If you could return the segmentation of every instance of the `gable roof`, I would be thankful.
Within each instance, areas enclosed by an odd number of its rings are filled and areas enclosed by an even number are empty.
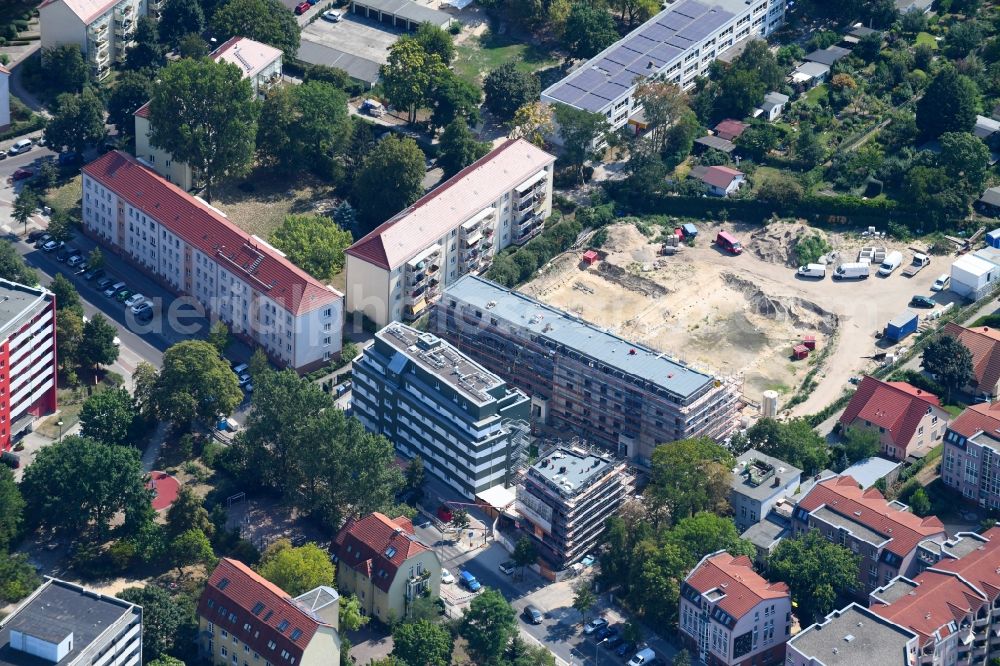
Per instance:
[[[987,139],[997,132],[1000,132],[1000,121],[981,115],[977,115],[973,132],[979,139]]]
[[[343,298],[342,294],[326,286],[296,266],[264,241],[243,231],[215,209],[162,178],[130,155],[119,151],[112,151],[83,167],[83,172],[148,216],[158,221],[173,233],[217,262],[232,274],[294,315],[298,316],[336,302]]]
[[[973,585],[981,593],[986,597],[991,604],[995,602],[1000,595],[1000,527],[993,527],[982,534],[988,541],[960,558],[943,560],[934,565],[933,569],[956,574]]]
[[[842,47],[834,46],[830,46],[825,49],[815,50],[804,57],[806,61],[819,63],[824,65],[831,66],[842,58],[850,54],[850,50]]]
[[[846,426],[852,425],[856,419],[861,419],[883,428],[889,433],[896,444],[905,446],[913,436],[921,420],[928,410],[934,407],[940,407],[940,402],[936,396],[904,382],[883,382],[871,376],[865,376],[840,418],[840,423]]]
[[[488,154],[459,172],[443,184],[385,222],[347,249],[346,253],[388,270],[402,264],[491,203],[550,165],[556,160],[553,156],[521,138],[506,141]]]
[[[88,25],[94,20],[112,8],[119,0],[46,0],[39,5],[39,9],[61,2],[77,16],[83,23]]]
[[[747,556],[735,556],[723,551],[705,557],[685,578],[685,582],[703,595],[716,588],[724,595],[717,605],[732,617],[738,620],[750,611],[763,600],[788,597],[790,593],[787,585],[783,582],[771,583],[754,571],[752,562]]]
[[[929,569],[913,579],[914,588],[887,604],[873,601],[871,610],[882,617],[912,630],[920,636],[922,644],[936,636],[944,638],[954,632],[949,626],[953,621],[957,627],[967,615],[976,613],[987,601],[984,595],[971,584],[954,573]],[[878,600],[878,591],[872,594],[873,600]]]
[[[991,206],[1000,207],[1000,187],[992,187],[985,190],[978,201]]]
[[[949,423],[949,429],[967,438],[972,437],[980,432],[988,433],[995,438],[1000,438],[1000,402],[980,403],[967,407],[959,416]]]
[[[244,78],[251,77],[282,56],[281,50],[245,37],[236,36],[229,39],[211,53],[212,60],[226,62],[237,66]]]
[[[874,488],[863,490],[852,476],[838,476],[821,481],[801,500],[798,506],[810,513],[821,507],[825,507],[849,520],[860,524],[875,532],[887,540],[886,549],[901,557],[906,557],[923,538],[945,534],[941,520],[933,516],[922,518],[894,507],[887,502],[879,491]]]
[[[732,153],[736,147],[734,143],[726,139],[713,135],[705,135],[695,140],[694,143],[705,146],[707,148],[713,148],[728,153]]]
[[[379,589],[387,592],[397,572],[408,559],[429,549],[414,538],[412,521],[403,516],[391,520],[383,514],[375,512],[359,519],[351,518],[339,531],[331,547],[340,566],[348,566],[370,578]]]
[[[733,119],[725,119],[718,123],[714,129],[716,135],[724,139],[732,141],[737,138],[747,129],[748,125],[740,121]]]
[[[712,186],[722,189],[727,189],[734,179],[745,174],[737,170],[723,166],[713,166],[709,167],[696,167],[691,170],[690,174],[694,177]]]
[[[274,664],[281,664],[273,650],[268,647],[268,641],[274,641],[278,647],[298,655],[306,648],[319,627],[328,625],[291,598],[284,590],[262,577],[242,562],[229,558],[222,558],[210,577],[199,601],[197,614],[234,633],[261,655],[268,655]],[[249,624],[251,629],[244,628]]]
[[[982,326],[971,328],[964,327],[954,322],[949,322],[944,329],[944,334],[954,337],[969,350],[972,356],[973,371],[977,384],[981,387],[995,387],[1000,380],[1000,330],[986,326]]]

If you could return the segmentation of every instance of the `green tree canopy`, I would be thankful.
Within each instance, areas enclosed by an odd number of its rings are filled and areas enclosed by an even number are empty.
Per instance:
[[[767,566],[767,578],[772,581],[782,581],[788,584],[794,601],[798,604],[800,620],[805,624],[825,615],[834,609],[837,597],[858,584],[860,557],[841,545],[830,542],[817,530],[812,530],[800,537],[783,539],[768,559]]]
[[[278,0],[229,0],[213,15],[212,26],[220,39],[236,36],[244,37],[268,44],[282,51],[286,59],[294,57],[300,44],[300,29],[294,13]]]
[[[165,0],[158,23],[159,36],[162,42],[175,46],[179,43],[182,38],[191,33],[200,33],[204,30],[205,18],[200,3],[196,0]]]
[[[50,88],[58,93],[81,93],[87,83],[89,68],[85,61],[80,47],[75,44],[64,44],[56,47],[43,49],[42,54],[43,73]]]
[[[450,666],[453,647],[453,640],[449,631],[443,627],[425,620],[420,621],[399,624],[393,631],[393,649],[392,654],[409,664],[424,664],[428,666]]]
[[[974,377],[973,372],[972,355],[968,348],[957,339],[947,335],[943,335],[927,345],[923,351],[921,368],[935,376],[936,380],[948,390],[946,401],[950,401],[951,390],[958,390],[971,382]]]
[[[141,16],[138,20],[136,29],[134,45],[127,49],[125,66],[127,70],[135,71],[146,70],[157,70],[165,64],[165,56],[164,49],[160,43],[156,21],[148,16]],[[118,131],[123,131],[120,126]]]
[[[572,5],[565,27],[563,35],[563,41],[571,56],[578,58],[588,58],[592,57],[616,41],[619,37],[613,18],[602,4],[583,2],[577,2]]]
[[[87,87],[79,95],[64,93],[57,98],[55,111],[46,124],[45,139],[52,148],[58,151],[67,149],[82,153],[87,146],[98,143],[105,137],[104,108],[100,99],[91,88]]]
[[[34,286],[38,284],[38,280],[37,273],[26,265],[23,259],[16,251],[12,243],[0,243],[0,278],[27,285]]]
[[[39,199],[35,190],[28,187],[23,187],[17,194],[14,203],[12,215],[13,220],[24,227],[24,232],[27,233],[27,223],[36,210],[39,206]]]
[[[102,391],[91,396],[84,402],[80,415],[81,435],[107,445],[124,446],[136,443],[139,413],[134,400],[125,388],[115,387]]]
[[[469,129],[464,118],[460,116],[454,119],[445,129],[440,138],[438,157],[438,164],[444,171],[445,177],[449,177],[457,173],[488,153],[490,149],[490,144],[478,141]]]
[[[98,313],[84,325],[82,339],[78,348],[78,358],[81,365],[88,368],[95,368],[101,365],[111,365],[118,359],[119,347],[114,342],[117,335],[117,330],[102,314]]]
[[[0,467],[0,510],[0,548],[0,552],[5,554],[20,532],[25,504],[11,469],[5,465]]]
[[[368,154],[355,178],[352,196],[352,202],[364,222],[372,226],[379,224],[414,202],[423,192],[422,180],[425,174],[425,156],[414,140],[408,137],[400,138],[391,134],[379,142]]]
[[[56,348],[59,365],[63,371],[74,370],[79,364],[79,349],[83,339],[84,324],[81,315],[73,311],[66,311],[59,314],[56,321]],[[61,374],[61,378],[65,379],[65,375]]]
[[[412,38],[403,36],[391,47],[386,64],[380,68],[381,82],[387,98],[396,108],[407,110],[409,122],[415,122],[417,110],[427,105],[432,85],[447,67],[437,53],[428,53],[419,42]]]
[[[156,381],[152,397],[156,412],[162,418],[179,427],[185,426],[194,418],[208,423],[220,415],[228,415],[242,400],[243,396],[236,376],[210,343],[199,340],[186,340],[172,346],[164,353],[162,369]]]
[[[232,339],[228,326],[221,320],[217,320],[212,323],[206,340],[217,350],[220,355],[224,354]]]
[[[978,195],[983,187],[989,169],[990,151],[984,142],[970,132],[946,132],[939,137],[941,149],[938,159],[938,163],[953,180],[959,182]]]
[[[540,94],[540,82],[536,74],[519,70],[516,63],[508,60],[488,73],[484,79],[485,103],[488,109],[502,121],[508,121],[512,119],[520,107],[536,101]]]
[[[339,168],[339,159],[347,150],[352,129],[347,110],[347,94],[330,83],[314,80],[295,86],[277,87],[270,92],[262,107],[257,140],[259,152],[262,158],[288,173],[308,169],[322,177],[334,178]]]
[[[135,123],[134,112],[147,102],[152,96],[152,82],[145,72],[125,71],[118,75],[107,102],[108,112],[108,122],[114,125],[120,134],[132,136],[135,130]]]
[[[475,663],[488,664],[496,662],[501,656],[516,632],[516,616],[514,610],[498,590],[486,588],[474,598],[462,618],[459,633],[466,639],[469,654],[473,657]]]
[[[117,596],[121,599],[141,606],[143,613],[143,645],[144,657],[152,659],[166,657],[165,653],[173,649],[177,643],[178,634],[188,621],[187,612],[184,607],[174,601],[163,587],[156,585],[149,585],[143,588],[132,587],[122,590]]]
[[[322,280],[331,279],[343,269],[345,261],[344,250],[353,243],[351,232],[340,228],[329,216],[313,214],[290,214],[285,216],[282,225],[271,234],[270,242],[285,253],[292,262],[310,274]]]
[[[441,69],[433,82],[430,94],[430,102],[432,107],[431,124],[436,127],[446,127],[458,117],[463,117],[468,123],[475,124],[480,120],[479,106],[483,98],[483,94],[480,88],[464,80],[449,69]]]
[[[23,553],[13,553],[0,558],[0,600],[7,602],[17,602],[24,598],[37,589],[42,582],[31,563],[27,560],[27,555]]]
[[[703,511],[681,520],[665,535],[666,542],[676,545],[680,551],[688,555],[692,567],[704,556],[724,549],[734,555],[746,555],[752,558],[757,554],[752,543],[742,540],[733,521],[729,518],[716,515],[707,511]]]
[[[975,119],[980,107],[980,93],[975,83],[967,77],[960,74],[952,66],[945,66],[936,74],[922,97],[917,103],[916,114],[916,124],[920,131],[929,138],[936,138],[947,132],[971,132],[975,124]]]
[[[855,427],[847,427],[844,433],[843,449],[847,459],[850,464],[872,457],[878,454],[880,446],[878,432],[871,429]]]
[[[564,104],[555,104],[554,115],[563,143],[563,149],[562,160],[569,165],[580,166],[594,154],[593,144],[608,128],[604,114],[593,113]]]
[[[729,483],[730,471],[734,463],[734,458],[727,450],[706,437],[671,442],[657,446],[652,454],[650,482],[645,491],[645,497],[652,511],[661,516],[668,515],[674,522],[701,511],[728,511]]]
[[[200,529],[192,528],[180,534],[171,541],[169,551],[172,562],[180,574],[184,567],[199,564],[204,564],[209,567],[215,566],[216,558],[209,539]]]
[[[732,444],[733,451],[741,452],[753,447],[763,453],[780,459],[802,469],[805,474],[811,475],[823,469],[829,463],[829,455],[825,441],[810,425],[805,419],[798,418],[782,422],[769,418],[762,418],[743,435],[735,438]]]
[[[455,48],[452,35],[447,31],[431,23],[426,22],[421,24],[413,35],[413,39],[429,54],[436,54],[445,65],[450,65],[455,55]]]
[[[166,521],[166,537],[172,540],[189,529],[195,528],[204,533],[207,537],[211,538],[215,532],[215,526],[204,506],[203,500],[187,485],[181,487],[177,498],[167,511]]]
[[[335,581],[335,569],[327,552],[314,543],[308,543],[300,547],[293,547],[288,540],[282,539],[269,546],[265,551],[257,568],[261,575],[294,597],[320,586],[333,586]]]
[[[54,294],[56,301],[56,307],[57,311],[65,309],[75,311],[82,316],[82,306],[80,297],[74,285],[61,273],[57,273],[49,285],[49,290]]]
[[[174,160],[186,163],[199,171],[207,186],[207,196],[211,200],[211,188],[223,178],[243,176],[250,171],[254,151],[259,105],[254,99],[251,85],[236,66],[207,59],[198,60],[182,59],[160,69],[158,83],[154,88],[150,106],[151,143],[169,152]],[[265,2],[265,0],[231,0],[221,12],[226,12],[236,5],[248,2]]]

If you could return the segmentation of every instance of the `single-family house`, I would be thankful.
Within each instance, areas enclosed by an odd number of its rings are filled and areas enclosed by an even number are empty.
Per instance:
[[[993,328],[986,326],[964,327],[954,322],[949,322],[944,328],[943,333],[956,339],[969,350],[972,356],[973,380],[969,388],[972,393],[992,398],[1000,394],[1000,329]]]
[[[773,121],[780,117],[789,101],[789,96],[773,91],[766,94],[763,102],[759,108],[760,114],[758,114],[768,121]]]
[[[846,44],[845,48],[849,48],[859,43],[861,39],[870,35],[876,34],[879,32],[860,24],[856,24],[846,33],[841,42],[842,44]]]
[[[714,196],[727,197],[736,192],[745,182],[745,174],[731,167],[719,166],[704,167],[698,166],[691,169],[690,175],[708,185],[710,194]]]
[[[722,139],[730,141],[734,141],[749,127],[746,123],[733,119],[725,119],[717,124],[714,129],[715,135]]]
[[[915,11],[921,13],[927,13],[930,11],[933,4],[933,0],[895,0],[895,8],[900,14]]]
[[[831,46],[824,49],[815,50],[804,57],[805,61],[819,63],[831,67],[839,60],[851,54],[849,49],[837,46]]]
[[[817,62],[804,62],[793,71],[790,77],[790,82],[798,88],[799,92],[803,92],[823,83],[829,78],[831,71],[830,66]]]
[[[1000,121],[983,115],[977,115],[974,127],[973,132],[977,137],[988,143],[992,142],[1000,131]]]
[[[992,216],[1000,216],[1000,187],[992,187],[985,190],[982,195],[975,203],[975,208],[982,214]]]
[[[870,376],[865,376],[862,380],[839,421],[842,426],[873,430],[879,432],[880,454],[892,460],[902,461],[909,457],[922,457],[941,441],[948,422],[948,413],[941,407],[937,396],[904,382],[885,382]]]
[[[951,273],[950,290],[959,295],[974,301],[984,296],[992,290],[1000,274],[1000,266],[977,256],[966,254],[952,262]]]

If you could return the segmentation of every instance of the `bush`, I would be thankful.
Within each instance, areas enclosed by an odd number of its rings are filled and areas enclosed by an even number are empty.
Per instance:
[[[219,443],[212,441],[208,441],[204,445],[201,455],[202,462],[208,467],[212,469],[216,469],[216,465],[220,462],[219,458],[225,448]]]
[[[939,396],[945,395],[945,388],[935,381],[918,371],[912,370],[902,370],[892,374],[889,379],[891,381],[901,381],[906,382],[920,389]]]
[[[823,237],[818,234],[812,234],[799,238],[795,246],[795,252],[799,263],[803,265],[817,262],[819,258],[828,252],[832,249]]]

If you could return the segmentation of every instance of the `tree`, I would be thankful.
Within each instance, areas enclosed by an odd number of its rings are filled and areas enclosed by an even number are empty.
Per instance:
[[[74,44],[65,44],[56,47],[43,49],[42,54],[43,72],[47,82],[51,89],[60,93],[81,93],[87,83],[89,67],[85,62],[80,47]]]
[[[490,111],[502,121],[508,121],[512,119],[517,111],[526,104],[536,102],[540,94],[540,82],[536,74],[519,70],[515,62],[508,61],[489,72],[484,79],[485,104]]]
[[[881,50],[882,40],[882,36],[878,33],[872,33],[861,38],[856,45],[852,53],[867,63],[870,63],[876,60]]]
[[[356,631],[367,624],[370,618],[361,612],[360,602],[355,594],[345,595],[341,595],[339,609],[339,622],[342,630],[351,631]]]
[[[303,82],[318,81],[330,84],[341,90],[347,90],[352,86],[350,77],[346,71],[342,69],[319,64],[310,64],[305,67],[302,78]]]
[[[784,210],[800,202],[805,195],[804,188],[793,177],[783,174],[778,174],[767,178],[755,187],[755,197],[758,201],[770,204],[779,210]]]
[[[471,522],[468,512],[464,509],[459,508],[454,511],[450,523],[453,528],[461,535],[462,532],[470,526]]]
[[[38,277],[34,270],[28,267],[21,256],[15,250],[13,244],[9,243],[0,243],[0,278],[27,285],[34,286],[38,284]]]
[[[293,547],[289,541],[282,539],[272,544],[266,549],[258,566],[258,573],[294,597],[320,586],[333,586],[335,578],[335,569],[327,552],[314,543],[308,543],[300,547]]]
[[[39,202],[38,197],[34,189],[27,187],[23,187],[17,194],[14,203],[12,214],[13,220],[24,227],[24,233],[27,233],[27,224],[34,212],[39,206]]]
[[[612,17],[603,6],[584,2],[577,2],[572,5],[565,27],[563,35],[563,42],[573,58],[588,58],[592,57],[617,40],[619,36]]]
[[[172,540],[169,549],[173,566],[177,568],[178,574],[183,574],[183,567],[198,564],[204,564],[210,568],[215,564],[216,558],[209,539],[200,529],[192,528],[182,533]]]
[[[197,60],[181,59],[162,69],[150,103],[151,143],[169,152],[175,161],[185,162],[198,170],[206,185],[206,194],[211,201],[211,188],[224,177],[239,177],[249,172],[252,162],[257,124],[258,109],[250,83],[236,66],[207,59]],[[225,12],[238,4],[264,0],[231,0],[221,12]]]
[[[946,132],[939,137],[941,149],[938,159],[939,164],[951,178],[966,185],[970,189],[978,194],[982,190],[989,167],[990,152],[985,143],[973,134],[969,132]]]
[[[806,420],[801,418],[791,419],[785,422],[779,422],[771,418],[762,418],[742,436],[735,437],[730,447],[738,453],[753,448],[765,454],[781,459],[803,470],[807,475],[811,475],[823,469],[829,460],[826,442],[810,425]]]
[[[6,553],[20,531],[25,504],[14,478],[13,472],[9,467],[3,466],[0,469],[0,506],[2,510],[0,514],[0,552]]]
[[[380,69],[381,81],[386,97],[396,108],[407,110],[409,123],[415,122],[417,110],[427,104],[432,83],[440,76],[445,66],[439,55],[435,53],[429,53],[414,39],[405,37],[400,39],[391,47],[387,61]]]
[[[451,634],[446,628],[425,620],[415,622],[401,623],[392,632],[394,646],[391,654],[409,664],[425,664],[429,666],[450,666],[453,647],[453,642]]]
[[[81,435],[105,444],[119,446],[127,446],[135,441],[138,413],[134,400],[125,388],[115,387],[92,395],[84,403],[80,413]]]
[[[132,377],[134,390],[133,394],[139,414],[145,419],[151,420],[155,415],[155,388],[159,374],[158,370],[151,364],[144,361],[140,361],[133,372]]]
[[[165,53],[159,39],[156,21],[148,16],[140,16],[137,23],[134,45],[127,49],[125,66],[127,70],[135,71],[146,70],[157,70],[165,64]]]
[[[861,558],[843,546],[829,541],[817,530],[812,530],[800,537],[782,540],[768,559],[767,564],[768,580],[786,582],[791,590],[792,600],[797,603],[802,623],[808,623],[827,614],[834,609],[836,598],[857,584]]]
[[[647,20],[660,10],[660,5],[654,0],[611,0],[610,4],[611,8],[621,13],[620,19],[630,29],[636,25]]]
[[[910,497],[909,501],[910,507],[915,514],[922,517],[930,515],[932,511],[932,507],[927,493],[925,489],[921,487],[916,489]]]
[[[426,22],[421,24],[413,35],[413,39],[421,46],[426,53],[437,55],[445,65],[450,65],[455,55],[455,48],[452,36],[449,32],[431,23]]]
[[[517,542],[513,554],[513,560],[517,566],[521,568],[523,577],[523,569],[528,566],[535,564],[538,559],[538,553],[534,543],[526,536],[522,536]]]
[[[159,37],[163,43],[176,46],[182,37],[192,33],[200,33],[204,30],[205,18],[201,6],[197,0],[166,0],[163,6],[158,23]]]
[[[59,314],[56,320],[56,331],[57,357],[61,368],[65,371],[74,369],[79,363],[79,350],[83,337],[84,325],[81,315],[74,311],[66,311]]]
[[[785,72],[779,64],[766,41],[760,40],[751,40],[736,61],[737,67],[754,72],[767,90],[778,90],[783,84],[785,77]],[[839,41],[839,35],[833,35],[834,42]]]
[[[80,153],[89,145],[99,143],[105,137],[104,108],[100,100],[91,87],[86,87],[80,95],[65,93],[57,97],[55,111],[45,126],[45,139],[52,148],[60,152],[64,148]]]
[[[672,666],[692,666],[690,654],[686,649],[682,649],[674,655],[672,662]]]
[[[220,355],[224,354],[232,339],[229,329],[225,323],[221,320],[217,320],[212,323],[206,340],[217,350]]]
[[[590,112],[560,103],[554,106],[554,115],[563,143],[563,150],[562,159],[569,165],[581,167],[579,173],[582,178],[582,167],[584,163],[593,153],[594,142],[607,130],[608,126],[604,115]]]
[[[553,132],[554,126],[552,122],[553,114],[552,107],[548,104],[536,101],[524,105],[517,110],[508,125],[510,129],[509,137],[513,139],[522,138],[539,147],[544,147],[547,136]]]
[[[880,447],[878,432],[867,428],[847,427],[844,433],[843,449],[849,463],[851,464],[877,455]]]
[[[675,84],[657,80],[644,80],[636,89],[636,101],[642,105],[648,128],[645,138],[653,153],[660,154],[665,150],[671,127],[686,114],[690,112],[687,95],[680,87]]]
[[[107,102],[108,110],[108,122],[114,125],[120,134],[130,136],[134,134],[135,123],[134,112],[148,101],[152,95],[152,82],[146,74],[141,72],[126,71],[119,74]]]
[[[0,600],[11,603],[19,601],[27,596],[38,588],[42,582],[31,563],[27,560],[27,555],[23,553],[13,553],[0,558]]]
[[[973,20],[956,23],[951,26],[944,42],[945,51],[950,58],[957,60],[967,56],[983,43],[983,31],[978,21]]]
[[[662,516],[667,513],[674,521],[691,516],[700,511],[726,511],[728,506],[730,470],[734,463],[734,458],[728,451],[710,439],[702,437],[677,441],[657,446],[652,454],[650,483],[645,492],[646,500],[654,513]]]
[[[925,347],[922,357],[921,368],[932,375],[947,391],[946,402],[950,402],[951,391],[960,389],[970,383],[974,377],[971,351],[956,338],[946,335],[942,335]]]
[[[757,553],[752,543],[742,540],[733,521],[729,518],[719,516],[709,512],[704,511],[679,521],[675,527],[666,533],[665,540],[677,546],[679,550],[687,554],[693,566],[704,556],[725,549],[734,555],[746,555],[753,558]]]
[[[143,643],[144,657],[171,659],[165,653],[173,649],[177,643],[178,634],[187,621],[187,614],[184,608],[173,600],[170,595],[164,588],[157,585],[149,585],[143,588],[132,587],[122,590],[117,596],[123,600],[142,606]]]
[[[378,143],[365,159],[355,179],[352,196],[353,204],[364,222],[371,225],[380,223],[414,202],[423,191],[422,183],[425,173],[425,156],[412,138],[391,135]]]
[[[31,519],[41,526],[50,528],[74,538],[81,536],[90,525],[96,528],[98,544],[104,539],[112,521],[120,512],[124,512],[126,531],[132,531],[151,518],[150,493],[145,486],[145,477],[137,449],[103,444],[88,438],[71,435],[38,451],[33,464],[25,470],[21,488]]]
[[[111,365],[118,359],[119,347],[114,342],[117,335],[117,330],[102,314],[98,313],[83,326],[83,338],[79,346],[78,356],[81,366],[92,369],[102,365]]]
[[[172,346],[163,354],[163,364],[153,390],[152,399],[157,414],[163,419],[168,420],[176,427],[183,427],[196,418],[208,423],[221,414],[229,414],[242,400],[243,396],[236,376],[210,343],[200,340],[186,340]]]
[[[444,171],[445,177],[449,177],[457,173],[488,153],[491,144],[477,141],[468,127],[464,118],[460,116],[454,119],[445,129],[440,138],[438,158],[438,164]]]
[[[459,632],[466,640],[468,644],[467,648],[475,663],[485,664],[492,663],[499,659],[516,631],[516,616],[514,610],[498,590],[487,588],[472,600],[461,621]]]
[[[780,138],[778,130],[770,123],[763,122],[753,124],[745,129],[735,142],[738,147],[751,159],[758,162],[762,161],[772,149],[776,147]]]
[[[241,36],[268,44],[283,51],[285,58],[294,58],[300,43],[300,29],[293,13],[278,0],[229,0],[213,15],[212,26],[220,39],[236,36]]]
[[[589,580],[584,579],[577,582],[573,587],[574,593],[572,606],[581,614],[581,624],[585,623],[589,612],[597,602],[597,599]]]
[[[763,102],[767,87],[754,71],[734,65],[724,71],[718,82],[718,91],[715,100],[715,113],[717,117],[743,117],[748,115]]]
[[[974,82],[966,76],[959,74],[952,66],[944,66],[934,77],[924,94],[917,103],[916,112],[916,124],[923,135],[929,138],[936,138],[947,132],[972,132],[980,105],[980,93]]]
[[[180,38],[176,49],[181,58],[199,59],[207,57],[209,54],[208,46],[203,38],[198,33],[190,33]]]
[[[462,117],[469,123],[474,125],[480,121],[479,106],[482,101],[483,94],[480,88],[466,81],[455,74],[449,69],[441,69],[433,82],[432,88],[429,94],[432,108],[431,123],[434,127],[445,127],[457,118]]]
[[[796,158],[806,166],[810,168],[822,162],[826,155],[826,151],[819,138],[812,128],[807,126],[801,129],[794,145],[794,154]]]
[[[285,216],[282,225],[273,232],[270,238],[272,244],[286,254],[293,263],[312,275],[323,280],[331,279],[343,269],[345,261],[344,251],[353,243],[351,232],[341,229],[329,216],[313,214],[290,214]]]
[[[51,217],[47,230],[54,240],[67,242],[72,239],[74,231],[71,219],[68,214],[60,210],[56,210]]]
[[[166,518],[166,536],[172,540],[189,529],[198,529],[208,537],[211,538],[215,532],[215,526],[203,504],[203,500],[188,486],[182,486],[177,498],[168,510]]]
[[[61,273],[57,273],[49,285],[49,289],[55,295],[56,310],[68,309],[76,311],[82,315],[82,307],[80,297],[74,285]]]
[[[314,80],[296,86],[275,88],[269,94],[262,107],[257,140],[260,155],[287,173],[308,168],[322,177],[333,178],[340,167],[337,158],[346,152],[352,129],[347,110],[347,94],[330,83]]]

